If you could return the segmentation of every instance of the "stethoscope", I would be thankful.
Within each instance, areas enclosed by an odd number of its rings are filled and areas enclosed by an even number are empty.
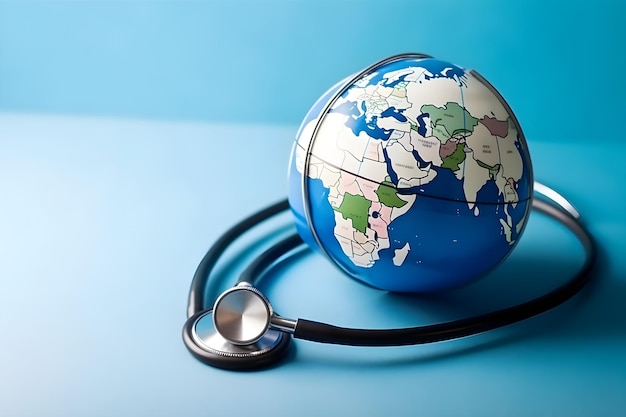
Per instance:
[[[399,346],[432,343],[474,335],[524,320],[550,310],[571,298],[588,282],[597,256],[597,247],[591,234],[581,221],[579,213],[571,203],[558,193],[545,185],[535,182],[535,192],[532,207],[566,226],[582,244],[585,254],[584,262],[575,274],[562,285],[536,298],[502,309],[468,318],[430,325],[395,329],[357,329],[340,327],[300,318],[295,319],[278,316],[267,298],[255,285],[258,278],[279,259],[292,253],[303,243],[299,235],[294,234],[276,243],[251,262],[241,274],[237,283],[217,297],[213,306],[206,306],[204,298],[213,299],[207,287],[217,264],[228,248],[241,236],[260,223],[289,209],[287,199],[257,212],[233,226],[219,238],[204,256],[194,275],[190,290],[186,323],[183,330],[183,340],[192,355],[206,364],[223,369],[244,370],[270,366],[285,358],[292,337],[322,343],[358,346]]]
[[[294,234],[276,243],[252,261],[240,276],[236,285],[217,296],[214,306],[205,305],[205,299],[213,300],[215,295],[210,292],[209,281],[215,273],[216,266],[228,248],[241,236],[259,224],[289,209],[289,202],[285,200],[261,210],[238,223],[221,236],[208,251],[197,268],[191,285],[186,323],[183,330],[183,339],[190,352],[198,359],[214,367],[241,370],[271,366],[285,357],[292,338],[324,343],[358,346],[399,346],[432,343],[474,335],[524,320],[556,307],[572,297],[587,283],[597,256],[597,247],[591,234],[581,221],[579,213],[571,203],[556,191],[535,181],[532,208],[549,216],[568,228],[578,238],[584,249],[585,255],[583,264],[570,279],[558,287],[536,298],[509,307],[472,317],[424,326],[393,329],[359,329],[340,327],[300,318],[296,319],[283,317],[275,313],[269,300],[255,285],[262,275],[277,261],[295,252],[303,243],[299,235]],[[368,67],[335,92],[335,97],[341,94],[347,86],[369,71]],[[308,158],[320,124],[319,117],[306,154]],[[328,110],[331,100],[321,114]],[[415,57],[428,57],[416,53]]]

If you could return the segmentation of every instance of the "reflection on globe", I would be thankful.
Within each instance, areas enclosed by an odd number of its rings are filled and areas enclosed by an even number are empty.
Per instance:
[[[505,258],[516,244],[524,228],[531,205],[533,174],[525,138],[513,113],[498,92],[478,74],[450,63],[424,56],[407,54],[389,58],[334,86],[310,110],[300,127],[291,155],[289,179],[289,199],[299,233],[310,246],[321,251],[350,276],[380,289],[404,292],[436,291],[468,283],[482,276]]]

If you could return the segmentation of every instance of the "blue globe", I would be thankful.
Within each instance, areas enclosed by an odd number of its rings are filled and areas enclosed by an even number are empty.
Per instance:
[[[298,232],[311,247],[323,253],[351,277],[377,288],[401,292],[426,292],[447,289],[474,281],[503,261],[518,241],[524,229],[531,205],[533,176],[528,148],[518,121],[500,94],[478,73],[441,60],[415,54],[405,54],[384,60],[335,85],[316,102],[303,120],[292,149],[289,174],[289,200]]]

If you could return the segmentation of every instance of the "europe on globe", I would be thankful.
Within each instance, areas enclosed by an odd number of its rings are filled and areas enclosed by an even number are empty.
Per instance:
[[[421,292],[442,290],[471,282],[484,275],[507,257],[521,236],[531,207],[533,176],[528,147],[516,117],[500,94],[478,72],[420,54],[404,54],[385,59],[335,85],[315,103],[302,122],[292,150],[289,175],[289,199],[297,229],[305,242],[325,254],[350,276],[379,289],[402,292]]]

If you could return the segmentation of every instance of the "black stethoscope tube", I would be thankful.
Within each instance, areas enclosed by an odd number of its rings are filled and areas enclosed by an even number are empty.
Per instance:
[[[190,288],[188,303],[187,314],[188,318],[201,311],[206,310],[205,301],[205,292],[208,280],[212,272],[220,258],[230,245],[238,238],[250,229],[273,216],[285,211],[289,208],[288,200],[284,199],[253,214],[236,224],[226,231],[213,245],[204,256],[197,268],[194,274]]]
[[[557,205],[534,199],[533,208],[556,219],[572,231],[580,240],[584,248],[586,256],[583,265],[573,277],[557,288],[543,295],[517,305],[468,318],[430,325],[395,329],[357,329],[340,327],[299,318],[293,333],[295,338],[324,343],[358,346],[397,346],[430,343],[463,337],[487,331],[523,320],[542,313],[566,301],[578,292],[588,281],[597,256],[598,249],[594,239],[582,222]],[[191,288],[188,315],[191,316],[205,309],[204,302],[204,292],[208,278],[221,255],[234,240],[251,227],[289,208],[288,203],[284,200],[248,217],[227,231],[206,254],[195,273]],[[253,261],[241,275],[239,281],[254,283],[276,260],[299,246],[302,242],[298,235],[292,235],[271,247]]]

